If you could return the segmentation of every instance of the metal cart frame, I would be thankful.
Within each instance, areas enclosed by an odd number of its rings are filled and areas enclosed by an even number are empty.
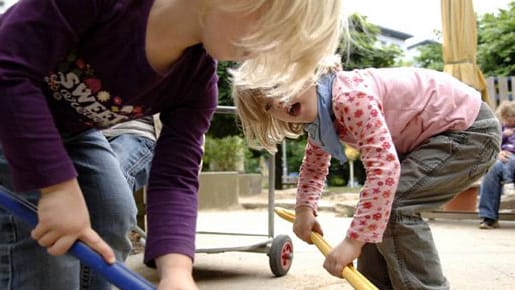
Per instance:
[[[260,237],[265,238],[262,242],[246,245],[230,247],[202,248],[196,249],[196,253],[204,253],[211,254],[235,251],[242,252],[266,253],[269,257],[269,265],[273,274],[278,277],[286,275],[291,266],[293,257],[293,244],[291,238],[287,235],[281,235],[275,236],[274,229],[274,219],[275,193],[274,189],[275,179],[275,159],[271,153],[268,164],[269,173],[268,182],[268,204],[267,208],[268,234],[259,234],[237,233],[209,231],[196,231],[197,234],[213,235],[234,236]],[[222,114],[236,114],[236,108],[232,106],[218,106],[216,112]],[[134,230],[145,239],[147,234],[138,227]]]

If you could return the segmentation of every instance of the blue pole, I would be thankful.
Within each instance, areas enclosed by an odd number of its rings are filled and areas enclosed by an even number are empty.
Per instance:
[[[118,261],[113,264],[109,264],[97,253],[91,249],[84,243],[80,241],[76,241],[70,249],[68,253],[77,258],[84,264],[103,276],[107,280],[122,290],[147,290],[156,289],[155,286],[137,274],[131,271]],[[2,206],[16,216],[22,219],[35,228],[37,224],[37,207],[1,186],[0,187],[0,206]]]

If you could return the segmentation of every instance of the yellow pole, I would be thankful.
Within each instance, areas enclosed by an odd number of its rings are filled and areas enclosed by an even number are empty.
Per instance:
[[[349,265],[344,268],[342,273],[342,277],[346,279],[355,289],[360,290],[379,290],[368,279],[355,269],[353,265]],[[321,235],[315,232],[312,232],[310,238],[315,245],[321,252],[326,257],[331,250],[331,246],[325,241]],[[293,223],[295,220],[295,213],[286,209],[279,207],[275,207],[274,210],[277,215],[286,220]]]

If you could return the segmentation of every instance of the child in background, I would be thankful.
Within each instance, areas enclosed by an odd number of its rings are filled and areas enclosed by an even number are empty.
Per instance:
[[[515,161],[515,156],[512,156],[515,152],[515,102],[511,101],[503,101],[498,108],[497,111],[498,118],[500,119],[502,126],[502,135],[501,154],[503,151],[504,159],[508,158],[511,161]],[[508,162],[509,165],[504,167],[503,174],[504,178],[503,193],[506,195],[515,195],[514,175],[515,165],[513,162]]]
[[[502,124],[502,139],[501,150],[497,156],[497,160],[484,177],[481,182],[480,191],[479,207],[480,229],[489,229],[499,227],[498,218],[501,198],[505,198],[515,195],[514,179],[515,161],[515,136],[514,132],[515,126],[515,102],[511,101],[502,101],[496,112]]]
[[[144,263],[157,266],[160,277],[159,289],[197,289],[192,277],[197,211],[198,172],[202,154],[202,141],[217,105],[216,60],[243,61],[234,72],[234,82],[239,85],[272,87],[278,91],[297,91],[299,85],[312,76],[318,62],[324,54],[333,53],[340,42],[341,0],[161,0],[147,1],[125,0],[21,0],[0,16],[0,183],[19,192],[38,206],[39,224],[33,229],[0,208],[0,289],[111,289],[111,285],[72,257],[62,256],[77,239],[82,240],[112,264],[115,258],[123,262],[131,247],[127,234],[134,226],[136,213],[133,197],[109,143],[99,130],[127,121],[159,113],[163,127],[155,149],[148,189],[148,235]],[[280,78],[287,71],[289,78]]]
[[[324,268],[339,278],[344,267],[358,257],[358,269],[380,289],[449,289],[449,284],[442,272],[438,255],[429,227],[420,215],[422,211],[438,208],[483,175],[494,161],[500,147],[500,125],[487,104],[482,102],[478,92],[445,73],[417,68],[392,68],[329,72],[314,83],[309,83],[301,94],[288,98],[270,97],[265,90],[235,88],[235,101],[242,126],[250,144],[258,144],[272,152],[285,137],[296,137],[306,131],[309,137],[301,167],[297,192],[296,219],[293,230],[300,239],[310,243],[310,232],[324,233],[316,219],[317,207],[332,156],[343,161],[345,157],[340,141],[359,150],[367,175],[353,219],[345,237],[324,260]]]

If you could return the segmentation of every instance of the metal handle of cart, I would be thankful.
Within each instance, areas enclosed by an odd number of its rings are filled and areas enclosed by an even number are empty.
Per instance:
[[[104,278],[117,287],[121,289],[134,290],[145,290],[156,289],[154,285],[149,282],[142,277],[128,269],[122,263],[118,262],[111,264],[106,263],[101,256],[90,248],[84,242],[78,241],[73,244],[68,253],[77,258],[84,264],[101,274]],[[38,221],[37,216],[37,209],[34,205],[12,192],[0,186],[0,206],[2,206],[16,216],[22,219],[32,226],[36,226]]]
[[[287,235],[279,235],[275,236],[274,231],[274,203],[275,165],[275,159],[272,153],[268,159],[268,234],[250,233],[247,232],[243,233],[211,231],[197,231],[197,235],[224,236],[256,237],[264,237],[264,241],[252,243],[245,245],[221,247],[213,247],[210,243],[210,247],[204,248],[200,247],[196,249],[196,253],[206,253],[210,254],[234,251],[249,252],[266,253],[269,258],[269,265],[272,272],[276,277],[283,276],[287,274],[292,264],[293,256],[293,244],[291,238]],[[221,114],[232,115],[236,114],[236,107],[232,106],[217,106],[216,113]],[[145,242],[146,238],[145,230],[137,226],[133,229],[140,235],[140,242]]]

